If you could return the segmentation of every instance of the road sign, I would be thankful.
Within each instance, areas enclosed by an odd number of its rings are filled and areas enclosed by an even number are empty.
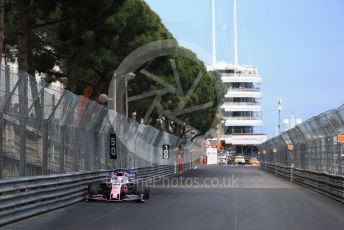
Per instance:
[[[344,143],[344,134],[339,134],[337,140],[338,143]]]
[[[288,144],[288,150],[292,151],[294,146],[292,144]]]
[[[110,134],[110,159],[117,159],[116,144],[116,134]]]
[[[171,146],[167,145],[163,145],[163,159],[169,159],[169,147]]]

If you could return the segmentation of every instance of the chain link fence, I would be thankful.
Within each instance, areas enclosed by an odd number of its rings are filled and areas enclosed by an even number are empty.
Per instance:
[[[165,165],[176,166],[178,162],[178,155],[184,155],[184,163],[194,161],[205,152],[202,137],[192,142],[187,142],[173,135],[139,123],[115,112],[82,96],[78,96],[58,86],[46,85],[44,81],[37,81],[26,73],[20,73],[15,69],[2,65],[0,75],[0,179],[6,179],[20,177],[54,174],[82,171],[92,171],[119,168],[126,168],[135,169]],[[109,139],[110,133],[115,133],[117,137],[117,159],[110,159],[110,144]],[[163,145],[170,145],[168,160],[163,158]],[[184,143],[185,147],[181,152],[174,150],[180,143]]]
[[[293,168],[310,170],[316,172],[340,175],[344,175],[344,144],[338,142],[338,135],[344,134],[344,105],[343,105],[336,109],[328,111],[312,118],[283,133],[276,137],[271,139],[259,146],[262,162],[268,163],[280,166],[295,167]]]

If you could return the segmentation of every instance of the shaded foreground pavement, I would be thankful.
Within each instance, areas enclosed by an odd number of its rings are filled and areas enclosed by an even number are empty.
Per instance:
[[[183,175],[181,179],[177,177],[162,181],[151,188],[151,199],[142,204],[134,203],[104,203],[84,202],[4,226],[0,229],[24,230],[53,229],[67,230],[72,229],[93,230],[114,229],[119,230],[138,229],[142,230],[169,229],[174,230],[195,229],[199,230],[228,229],[238,229],[243,230],[260,229],[269,230],[298,229],[303,230],[344,229],[344,204],[338,202],[309,190],[276,177],[256,168],[241,166],[204,166]]]

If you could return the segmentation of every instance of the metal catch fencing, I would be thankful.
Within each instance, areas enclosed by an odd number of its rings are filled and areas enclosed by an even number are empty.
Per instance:
[[[56,84],[47,85],[44,81],[39,81],[33,78],[26,73],[18,73],[18,70],[2,65],[0,73],[0,179],[9,179],[22,177],[69,173],[82,171],[87,172],[120,168],[134,169],[156,167],[163,165],[177,166],[178,160],[178,155],[182,155],[185,162],[192,162],[205,152],[202,137],[192,142],[188,142],[168,133],[137,122],[113,111],[104,106],[82,96],[78,96],[62,88]],[[117,159],[110,159],[110,133],[116,133],[116,147]],[[163,157],[163,145],[169,145],[169,158]],[[181,142],[186,147],[180,152],[175,149]]]
[[[316,191],[339,201],[344,202],[344,144],[341,139],[344,132],[344,104],[336,109],[328,111],[310,119],[303,123],[285,132],[278,136],[267,141],[259,146],[261,157],[261,168],[273,174]]]
[[[314,171],[315,172],[326,173],[338,175],[344,175],[344,144],[338,140],[340,135],[344,133],[344,104],[338,108],[325,112],[306,121],[285,132],[280,135],[269,140],[259,146],[262,161],[267,163]]]

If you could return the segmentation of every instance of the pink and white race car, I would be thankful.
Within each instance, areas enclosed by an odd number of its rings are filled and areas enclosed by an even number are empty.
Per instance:
[[[95,182],[88,185],[88,193],[85,198],[86,200],[91,201],[132,201],[143,202],[149,199],[150,195],[150,189],[142,183],[139,183],[137,179],[137,173],[133,171],[117,170],[109,173],[105,182]]]

